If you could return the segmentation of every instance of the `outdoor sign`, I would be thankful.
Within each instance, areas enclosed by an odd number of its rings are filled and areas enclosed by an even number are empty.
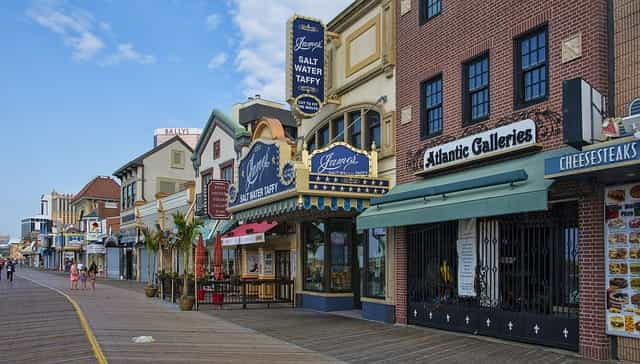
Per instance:
[[[536,145],[536,126],[534,120],[527,119],[469,136],[447,143],[430,148],[425,150],[424,155],[423,172],[429,172],[451,166],[497,155]]]
[[[267,143],[260,141],[256,141],[251,147],[248,153],[239,163],[239,182],[237,188],[231,188],[232,192],[229,198],[229,205],[233,206],[250,202],[268,197],[291,189],[295,187],[294,181],[289,179],[285,179],[280,170],[280,160],[279,145],[275,143]],[[288,166],[285,164],[284,169]]]
[[[88,255],[89,254],[102,255],[106,253],[106,249],[104,245],[100,244],[88,244],[86,250]]]
[[[475,284],[477,254],[476,243],[476,239],[470,239],[461,239],[457,240],[458,268],[458,292],[459,296],[463,296],[476,297],[474,282]]]
[[[225,246],[248,245],[266,242],[264,233],[258,233],[256,234],[248,234],[236,237],[227,237],[222,239],[222,245]]]
[[[608,187],[605,191],[605,226],[606,266],[607,334],[640,338],[640,182],[625,185]]]
[[[229,182],[225,180],[210,180],[207,186],[207,210],[209,218],[213,220],[227,220],[230,218],[230,214],[227,209],[228,203],[228,198]]]
[[[640,141],[636,140],[614,145],[610,145],[547,159],[545,161],[545,176],[549,176],[581,173],[590,170],[594,170],[615,167],[619,165],[623,165],[635,163],[640,163]]]
[[[311,173],[341,175],[369,175],[370,160],[369,156],[366,152],[357,150],[343,143],[335,143],[327,149],[324,149],[313,152],[311,156]]]
[[[324,59],[325,27],[321,21],[299,16],[293,16],[288,23],[288,50],[287,54],[289,70],[288,75],[288,96],[294,107],[305,117],[310,117],[316,114],[320,109],[325,100],[324,79]]]

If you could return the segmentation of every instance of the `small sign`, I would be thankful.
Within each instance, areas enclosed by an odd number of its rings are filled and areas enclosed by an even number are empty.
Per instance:
[[[459,296],[475,297],[476,295],[474,284],[475,282],[475,276],[477,256],[476,239],[472,238],[470,239],[461,239],[457,240],[458,266],[458,292]]]
[[[207,210],[210,219],[219,220],[227,220],[230,218],[230,214],[227,209],[228,203],[228,197],[229,182],[225,180],[212,180],[208,183],[207,192]]]
[[[311,173],[338,175],[347,175],[358,176],[363,175],[365,176],[369,174],[369,167],[370,161],[369,156],[366,152],[358,150],[344,143],[335,143],[327,149],[324,149],[313,152],[311,156]]]
[[[428,172],[480,159],[489,157],[536,145],[536,126],[534,120],[527,119],[469,136],[425,150],[424,155],[424,172]]]
[[[88,244],[86,250],[87,254],[91,254],[102,255],[106,253],[106,249],[104,245],[100,244]]]
[[[637,140],[619,144],[601,147],[551,158],[545,160],[545,176],[549,177],[557,175],[572,174],[583,173],[590,170],[606,168],[613,168],[619,165],[625,165],[636,162],[640,164],[640,141]]]
[[[294,15],[288,22],[288,31],[289,35],[288,46],[288,62],[290,69],[288,73],[288,91],[288,96],[297,110],[305,117],[310,117],[316,114],[320,109],[325,100],[324,79],[325,26],[322,22],[314,19]]]

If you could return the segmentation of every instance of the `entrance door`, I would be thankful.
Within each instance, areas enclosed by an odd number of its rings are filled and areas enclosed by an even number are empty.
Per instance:
[[[289,250],[284,251],[276,251],[276,270],[275,275],[276,279],[283,280],[289,280],[291,276],[291,255]]]
[[[124,277],[125,275],[125,279],[133,279],[133,254],[131,249],[126,249],[126,252],[124,257],[125,265],[124,263],[125,272]]]
[[[458,221],[431,224],[411,227],[408,232],[408,323],[449,330],[460,331],[575,350],[578,349],[578,277],[577,243],[578,239],[577,208],[575,204],[559,204],[547,212],[510,215],[493,218],[478,219],[475,231],[475,247],[461,244],[466,257],[475,256],[475,274],[458,277]]]

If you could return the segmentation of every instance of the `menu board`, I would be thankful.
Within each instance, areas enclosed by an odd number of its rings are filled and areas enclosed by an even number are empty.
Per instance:
[[[609,187],[605,189],[605,236],[606,258],[607,316],[607,333],[613,335],[635,337],[640,337],[640,182],[631,184]]]
[[[477,257],[476,240],[474,239],[459,239],[457,242],[458,264],[458,296],[466,296],[475,297],[476,295],[474,284],[475,282]]]

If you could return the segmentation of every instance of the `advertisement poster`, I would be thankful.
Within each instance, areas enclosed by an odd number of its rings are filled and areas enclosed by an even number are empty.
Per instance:
[[[250,274],[256,274],[256,275],[260,273],[260,263],[259,265],[260,257],[258,253],[259,252],[248,252],[247,255],[247,273]]]
[[[474,284],[475,280],[476,263],[477,259],[476,239],[472,238],[473,239],[461,239],[457,240],[458,266],[458,292],[459,296],[475,297],[476,295]]]
[[[626,185],[609,187],[605,190],[605,227],[607,307],[607,333],[611,335],[634,337],[640,337],[640,182]]]

